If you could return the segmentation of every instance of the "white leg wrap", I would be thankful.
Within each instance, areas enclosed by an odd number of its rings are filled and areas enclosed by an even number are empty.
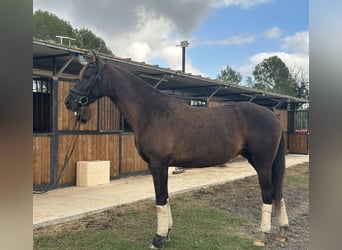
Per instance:
[[[167,215],[168,225],[168,229],[172,229],[173,222],[171,209],[170,204],[170,202],[168,198],[167,201],[167,205],[166,203],[167,209]]]
[[[167,205],[165,205],[161,206],[157,205],[157,234],[161,236],[166,237],[168,232],[168,212]]]
[[[287,215],[285,203],[284,199],[283,198],[280,202],[280,206],[276,208],[276,216],[278,220],[278,223],[280,227],[288,227],[289,225],[289,223]]]
[[[271,228],[271,220],[272,208],[272,204],[263,204],[262,209],[261,223],[260,228],[261,232],[268,233],[270,232]]]

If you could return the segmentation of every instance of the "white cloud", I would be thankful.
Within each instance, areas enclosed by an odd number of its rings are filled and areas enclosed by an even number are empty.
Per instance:
[[[182,67],[182,52],[181,48],[176,46],[182,39],[178,36],[174,35],[178,32],[174,32],[176,28],[173,22],[166,18],[155,14],[152,12],[143,8],[138,8],[138,20],[136,26],[134,27],[128,32],[121,36],[114,35],[106,38],[109,42],[108,45],[112,48],[113,53],[121,57],[129,57],[136,61],[140,62],[163,61],[166,67],[170,67],[171,69],[180,70]],[[186,72],[197,74],[203,74],[191,64],[191,59],[186,57]]]
[[[159,58],[162,58],[171,69],[177,70],[181,70],[182,68],[182,59],[181,61],[182,55],[182,51],[180,47],[177,47],[173,45],[174,46],[169,46],[161,49],[159,53]],[[185,64],[185,69],[186,73],[191,73],[195,75],[200,75],[205,76],[205,74],[203,73],[198,69],[193,66],[191,59],[187,56],[186,55]]]
[[[113,1],[104,0],[94,1],[87,1],[86,5],[83,0],[76,0],[70,1],[62,0],[56,1],[34,0],[33,5],[34,10],[41,8],[57,15],[68,21],[75,27],[80,28],[85,27],[92,30],[95,34],[103,39],[115,55],[122,57],[128,57],[136,61],[143,61],[148,63],[152,61],[161,61],[166,63],[165,67],[169,67],[173,69],[181,69],[182,58],[180,48],[175,46],[182,40],[188,39],[191,31],[201,23],[206,13],[208,6],[207,0],[162,1],[119,0]],[[196,74],[201,74],[198,69],[192,66],[190,58],[186,58],[186,71]]]
[[[252,73],[256,65],[260,63],[265,59],[273,56],[277,56],[284,62],[291,72],[292,69],[299,69],[297,68],[303,69],[304,74],[307,79],[309,79],[309,56],[305,54],[299,53],[290,54],[288,53],[277,51],[279,52],[269,52],[259,53],[254,55],[249,58],[247,63],[244,65],[239,67],[238,69],[240,73],[244,76],[250,76],[254,75]]]
[[[265,35],[266,39],[275,39],[280,37],[282,33],[281,29],[278,27],[273,27],[265,31]]]
[[[151,49],[149,45],[147,43],[141,42],[134,42],[127,47],[127,54],[132,55],[136,61],[145,61],[146,57],[147,59],[151,53]]]
[[[252,43],[255,41],[255,37],[253,35],[249,35],[243,34],[242,35],[238,35],[229,37],[221,40],[208,40],[203,42],[203,44],[208,45],[214,45],[214,46],[218,45],[222,46],[235,45],[240,45],[245,44]]]
[[[181,49],[175,46],[182,40],[191,39],[191,32],[197,28],[212,9],[234,6],[245,8],[250,8],[259,5],[272,3],[274,0],[198,0],[164,1],[152,0],[148,1],[132,0],[122,0],[110,1],[106,0],[92,1],[75,0],[71,1],[63,0],[55,1],[33,0],[33,10],[41,8],[57,15],[68,21],[75,27],[79,28],[84,27],[90,29],[104,40],[115,55],[122,57],[129,57],[137,61],[154,62],[165,62],[165,66],[174,69],[181,69]],[[292,56],[292,62],[304,60],[299,56],[306,50],[306,46],[303,42],[303,35],[298,34],[293,36],[284,38],[282,48],[296,52]],[[255,42],[255,36],[247,34],[241,34],[220,40],[206,40],[207,45],[218,45],[222,46],[248,44]],[[255,59],[261,56],[258,54],[250,58],[247,65],[240,67],[250,75],[253,69],[247,69],[254,66],[262,61]],[[186,58],[186,72],[205,75],[192,65],[191,58]],[[280,36],[276,26],[267,33],[269,37]],[[194,47],[194,41],[190,41]]]
[[[302,32],[298,32],[291,36],[289,36],[285,37],[282,41],[281,48],[284,49],[292,51],[296,53],[303,53],[308,54],[309,50],[309,33],[308,31],[304,31]]]
[[[285,50],[292,52],[292,53],[281,51],[269,52],[265,52],[256,54],[249,57],[248,62],[244,65],[239,67],[239,72],[244,76],[252,76],[252,73],[256,65],[260,63],[265,59],[273,56],[277,56],[286,64],[290,71],[301,69],[303,70],[304,76],[307,79],[309,79],[309,31],[304,31],[302,32],[298,32],[293,35],[283,38],[281,42],[281,48]]]

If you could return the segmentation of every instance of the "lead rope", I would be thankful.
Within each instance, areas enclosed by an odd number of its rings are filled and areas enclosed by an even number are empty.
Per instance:
[[[33,189],[33,194],[41,194],[45,193],[55,187],[62,176],[64,172],[67,167],[71,156],[75,148],[76,142],[78,137],[78,133],[77,133],[73,135],[72,138],[69,143],[67,152],[65,157],[64,160],[63,166],[57,178],[54,183],[46,188],[37,190]],[[80,118],[83,111],[83,107],[82,106],[79,112],[77,112],[77,113],[74,126],[74,130],[77,130],[77,132],[80,128],[81,123],[81,119],[78,118]]]

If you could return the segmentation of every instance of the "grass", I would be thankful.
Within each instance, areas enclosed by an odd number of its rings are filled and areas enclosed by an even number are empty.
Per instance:
[[[298,164],[295,169],[297,171],[288,172],[285,174],[284,185],[292,185],[301,186],[305,187],[309,185],[309,176],[307,173],[307,163],[303,164]]]
[[[92,215],[80,220],[34,230],[34,250],[40,250],[81,250],[146,249],[153,237],[156,229],[156,217],[154,201],[149,200],[121,206],[96,215]],[[171,241],[165,244],[165,249],[200,249],[260,249],[253,246],[259,221],[249,217],[235,216],[214,205],[208,197],[216,197],[220,193],[214,188],[200,191],[195,195],[180,194],[172,198],[172,210],[174,222],[174,227],[171,236]],[[307,174],[308,170],[304,165],[289,169],[286,174],[284,184],[298,188],[308,186],[309,179]],[[241,180],[241,186],[235,187],[239,189],[246,186],[245,180]],[[234,192],[234,188],[229,188],[230,192]]]
[[[66,231],[60,229],[55,233],[37,233],[34,239],[34,249],[71,249],[93,250],[128,249],[146,249],[150,241],[154,235],[155,225],[155,212],[154,205],[146,203],[138,207],[126,206],[121,207],[116,211],[109,212],[107,220],[112,220],[109,222],[98,221],[102,228],[97,225],[80,225],[78,230],[75,224],[74,229]],[[166,249],[257,249],[253,247],[253,239],[242,233],[245,229],[253,225],[253,223],[250,219],[242,217],[233,217],[229,213],[207,206],[194,206],[190,203],[184,203],[175,201],[172,205],[175,228],[174,229],[171,236],[172,240],[166,243]]]

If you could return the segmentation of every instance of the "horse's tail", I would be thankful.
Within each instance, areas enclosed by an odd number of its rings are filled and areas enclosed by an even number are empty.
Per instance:
[[[281,138],[275,158],[272,165],[272,173],[273,193],[273,199],[276,204],[280,202],[280,201],[283,197],[283,180],[285,172],[285,149],[284,136],[282,133]]]

